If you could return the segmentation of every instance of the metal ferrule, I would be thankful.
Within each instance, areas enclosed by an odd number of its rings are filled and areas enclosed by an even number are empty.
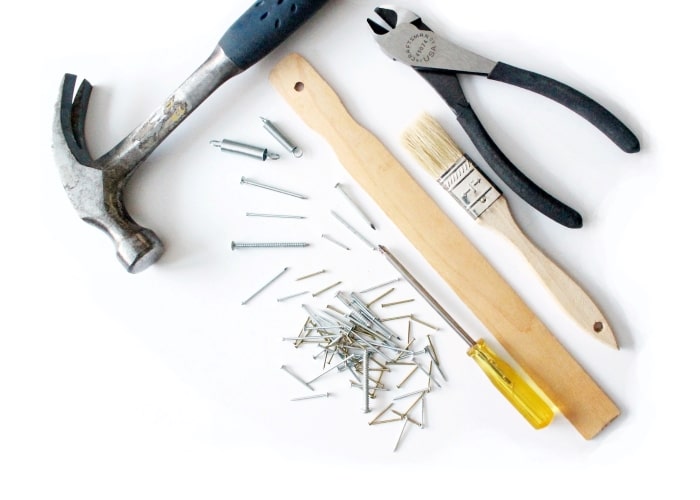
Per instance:
[[[463,205],[472,218],[476,219],[482,214],[500,197],[501,193],[490,181],[467,157],[463,156],[438,179],[439,184]]]

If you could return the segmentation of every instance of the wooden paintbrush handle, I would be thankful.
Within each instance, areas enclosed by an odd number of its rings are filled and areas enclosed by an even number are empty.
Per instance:
[[[269,76],[271,83],[308,125],[327,140],[346,169],[463,301],[467,304],[511,356],[586,439],[593,438],[619,415],[619,409],[559,342],[425,191],[416,182],[376,137],[353,120],[334,91],[306,60],[297,54],[291,54],[278,63]]]
[[[530,241],[517,224],[513,218],[505,197],[502,196],[476,220],[501,233],[516,246],[563,308],[585,330],[601,341],[617,349],[618,345],[612,330],[602,313],[582,288],[567,274]]]

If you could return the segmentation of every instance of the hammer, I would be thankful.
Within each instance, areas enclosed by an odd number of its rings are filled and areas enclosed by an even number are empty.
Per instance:
[[[133,220],[126,209],[123,198],[125,186],[133,173],[166,137],[210,95],[227,80],[239,74],[268,54],[320,9],[329,0],[258,0],[226,31],[209,57],[151,115],[101,158],[93,159],[88,151],[85,136],[85,122],[92,86],[84,79],[74,94],[76,75],[64,74],[56,107],[53,131],[53,148],[62,183],[80,218],[106,232],[114,242],[118,259],[129,273],[138,273],[157,261],[164,252],[164,245],[153,230],[141,226]]]

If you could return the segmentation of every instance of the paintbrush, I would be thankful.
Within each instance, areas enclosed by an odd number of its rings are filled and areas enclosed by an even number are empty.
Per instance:
[[[488,178],[459,147],[437,121],[425,113],[402,134],[402,143],[425,170],[437,178],[437,182],[463,206],[474,220],[499,232],[518,248],[554,297],[574,321],[599,340],[617,349],[618,345],[612,330],[599,309],[577,283],[530,241],[514,220],[504,196]]]

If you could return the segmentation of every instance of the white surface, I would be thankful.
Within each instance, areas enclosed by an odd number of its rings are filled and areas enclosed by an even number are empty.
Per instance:
[[[538,183],[582,212],[586,226],[576,232],[558,226],[506,193],[520,225],[595,298],[613,326],[623,349],[616,353],[582,333],[566,319],[512,249],[474,224],[400,148],[399,133],[423,110],[435,115],[465,150],[483,164],[443,103],[410,69],[388,59],[377,47],[364,23],[376,2],[336,0],[264,61],[224,85],[171,135],[130,181],[127,203],[133,217],[162,236],[168,251],[156,266],[134,277],[119,267],[109,239],[77,218],[62,189],[51,154],[51,122],[61,74],[72,71],[94,83],[87,134],[93,156],[101,155],[146,117],[207,56],[224,30],[250,5],[248,1],[173,3],[123,1],[117,4],[71,1],[30,8],[3,30],[4,79],[3,286],[0,374],[0,497],[5,498],[233,498],[276,494],[291,498],[462,496],[577,498],[648,493],[692,497],[692,453],[696,450],[697,304],[697,87],[695,15],[682,2],[591,1],[578,5],[542,0],[515,2],[404,1],[435,30],[482,55],[554,77],[599,100],[639,134],[643,151],[627,156],[579,117],[542,97],[484,79],[464,78],[464,86],[484,123],[502,149]],[[325,142],[307,128],[266,82],[273,64],[290,51],[300,51],[334,87],[354,117],[378,136],[463,229],[622,410],[622,416],[594,440],[586,442],[560,414],[551,426],[536,433],[504,402],[464,353],[465,345],[419,300],[403,308],[443,327],[433,335],[450,381],[428,397],[429,427],[411,430],[396,453],[392,452],[399,427],[368,427],[358,391],[349,389],[345,374],[326,380],[333,399],[291,403],[306,390],[278,368],[283,363],[310,378],[321,370],[310,349],[295,350],[280,338],[297,334],[305,317],[298,299],[279,305],[275,299],[301,289],[293,278],[324,267],[330,272],[307,283],[312,292],[341,279],[345,290],[358,290],[396,276],[388,264],[329,216],[335,208],[369,237],[392,248],[454,316],[476,336],[491,337],[343,169]],[[258,115],[273,120],[305,149],[304,158],[262,163],[221,153],[207,145],[210,139],[225,137],[280,149],[261,127]],[[233,251],[229,249],[230,240],[310,240],[309,249]],[[311,199],[303,201],[238,185],[241,174],[304,193]],[[380,227],[373,233],[332,186],[343,181]],[[246,218],[245,211],[302,213],[308,220],[286,221]],[[285,276],[245,307],[239,303],[287,265]],[[353,247],[349,253],[319,237],[326,232]],[[417,297],[404,282],[391,297]],[[323,306],[334,301],[331,293],[306,302]]]

